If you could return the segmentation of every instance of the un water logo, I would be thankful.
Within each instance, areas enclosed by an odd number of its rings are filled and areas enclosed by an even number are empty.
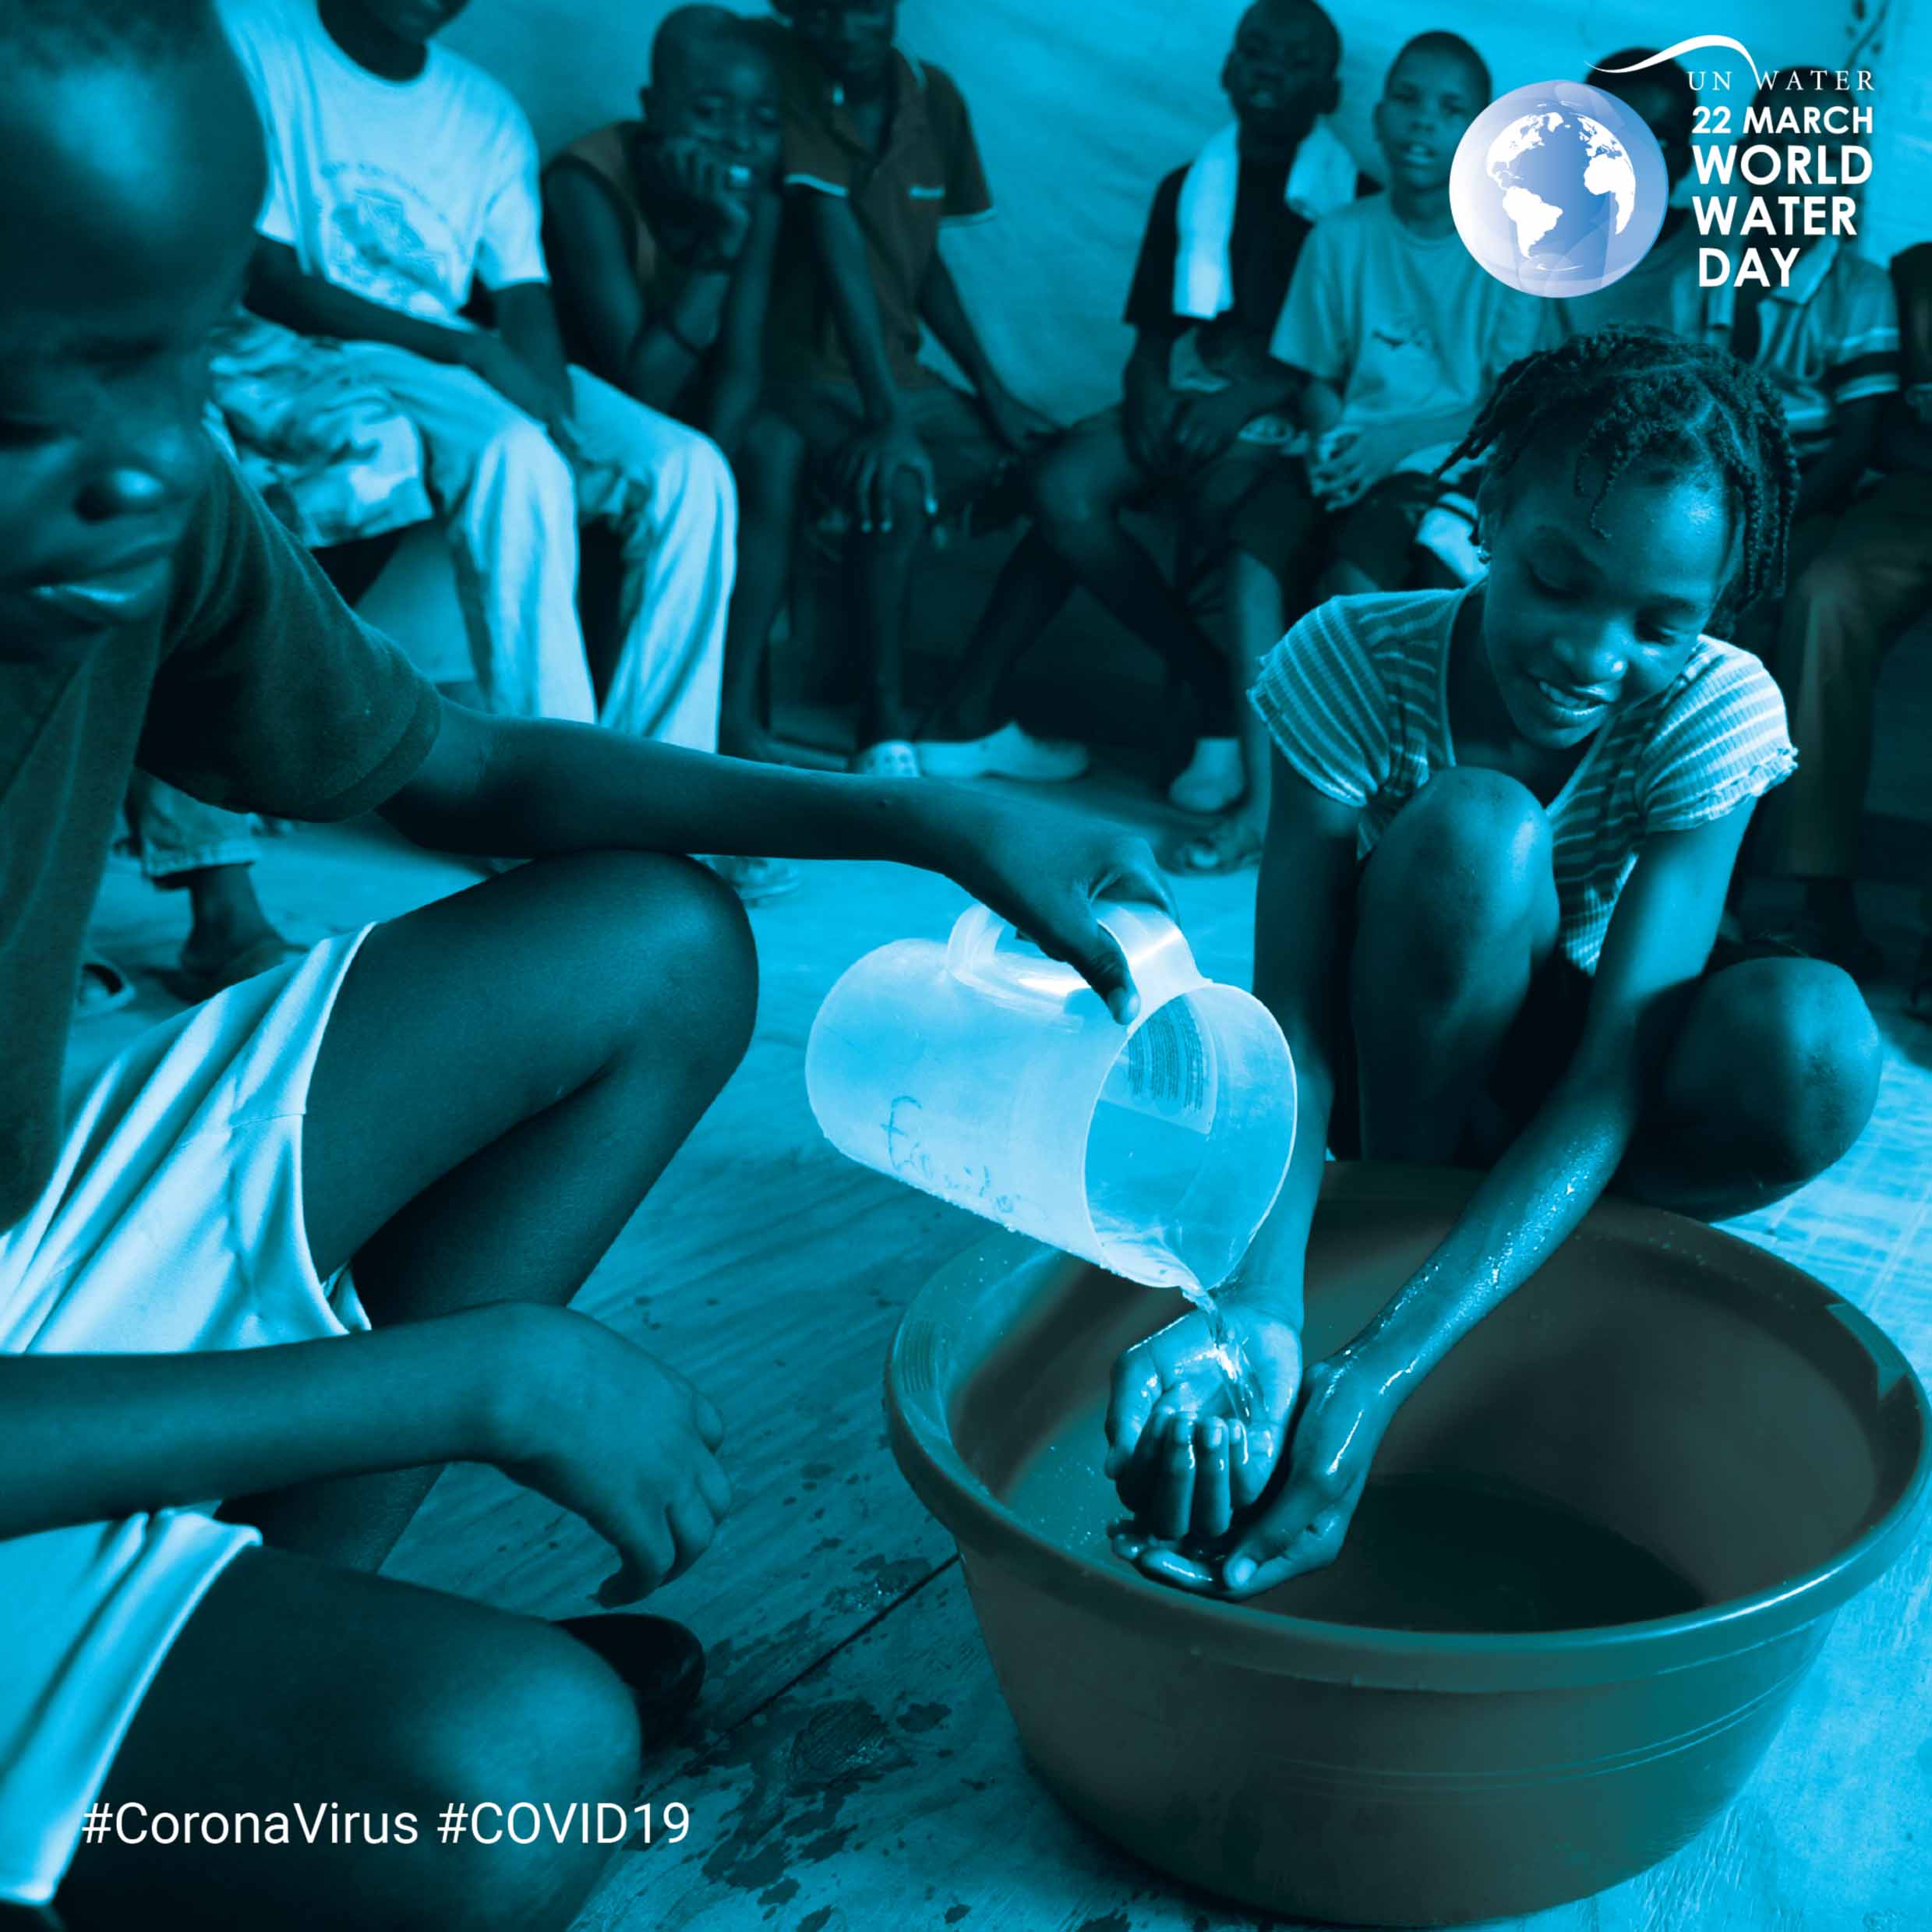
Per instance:
[[[1515,89],[1496,100],[1467,129],[1457,149],[1450,182],[1452,214],[1464,246],[1488,272],[1512,288],[1542,296],[1567,297],[1595,292],[1618,281],[1644,259],[1662,225],[1670,194],[1667,171],[1658,142],[1644,122],[1616,98],[1584,84],[1552,80]]]

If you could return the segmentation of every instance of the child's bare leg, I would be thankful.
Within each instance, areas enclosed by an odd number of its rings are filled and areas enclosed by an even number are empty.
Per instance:
[[[1359,1053],[1362,1152],[1368,1159],[1441,1164],[1453,1158],[1478,1095],[1538,968],[1554,947],[1559,923],[1549,828],[1542,809],[1526,789],[1506,775],[1475,768],[1455,768],[1432,777],[1396,818],[1372,853],[1361,879],[1351,973],[1352,1015]]]
[[[303,1203],[311,1252],[323,1275],[352,1259],[358,1294],[378,1326],[501,1299],[563,1304],[573,1297],[736,1065],[748,1038],[755,1005],[756,959],[739,901],[702,867],[675,858],[604,853],[536,863],[383,927],[370,936],[345,980],[317,1057],[303,1136]],[[330,1482],[233,1506],[282,1546],[371,1569],[387,1555],[434,1478],[427,1469]]]
[[[1181,871],[1220,871],[1236,869],[1258,859],[1265,842],[1270,802],[1273,745],[1266,727],[1248,698],[1259,676],[1262,662],[1280,641],[1285,626],[1284,590],[1272,570],[1237,546],[1229,548],[1223,567],[1222,620],[1235,736],[1240,745],[1245,784],[1243,796],[1227,814],[1181,846]]]
[[[628,1807],[635,1798],[641,1747],[635,1703],[616,1676],[587,1649],[540,1623],[421,1589],[268,1549],[245,1552],[218,1577],[163,1662],[108,1774],[104,1802],[147,1806],[148,1817],[287,1814],[289,1842],[165,1847],[107,1841],[81,1847],[58,1900],[68,1932],[113,1932],[132,1925],[274,1927],[280,1932],[563,1932],[595,1885],[612,1848],[595,1843],[595,1806]],[[450,1802],[551,1804],[560,1820],[570,1804],[592,1807],[592,1844],[542,1835],[533,1844],[440,1842],[437,1822]],[[390,1821],[387,1843],[366,1844],[349,1813]],[[312,1844],[298,1828],[297,1803],[321,1828]],[[416,1842],[405,1844],[394,1820],[414,1814]]]
[[[1618,1190],[1699,1218],[1716,1220],[1754,1211],[1792,1192],[1843,1157],[1862,1132],[1875,1106],[1884,1055],[1879,1033],[1855,982],[1839,968],[1814,960],[1773,958],[1749,960],[1713,973],[1690,990],[1636,1145],[1618,1178]]]
[[[775,415],[761,415],[750,425],[734,467],[740,501],[738,565],[728,623],[719,722],[719,750],[730,755],[777,761],[778,747],[759,714],[760,677],[772,632],[792,582],[800,492],[806,457],[805,440],[789,423]]]
[[[913,569],[927,529],[924,486],[908,471],[901,471],[893,482],[891,525],[854,533],[848,553],[855,626],[857,630],[863,680],[857,743],[862,749],[884,742],[909,739],[911,728],[903,698],[903,650]]]
[[[1185,680],[1201,705],[1203,736],[1225,736],[1230,730],[1226,666],[1178,589],[1146,548],[1128,534],[1120,522],[1121,512],[1147,486],[1150,479],[1136,464],[1117,429],[1072,437],[1043,464],[1033,482],[1036,531],[1073,575],[1114,616],[1157,653]]]
[[[986,736],[1005,721],[998,709],[998,696],[1011,670],[1063,609],[1075,586],[1071,574],[1037,532],[1030,530],[1016,546],[1001,573],[950,687],[920,729],[920,737],[966,740]]]

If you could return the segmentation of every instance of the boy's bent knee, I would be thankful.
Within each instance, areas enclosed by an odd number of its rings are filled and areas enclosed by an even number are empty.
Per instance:
[[[531,1840],[526,1812],[511,1807],[534,1807],[539,1821],[546,1803],[560,1820],[571,1805],[629,1807],[637,1792],[643,1747],[634,1701],[627,1689],[600,1659],[563,1634],[539,1623],[507,1620],[489,1641],[451,1656],[447,1676],[426,1690],[417,1708],[398,1715],[397,1748],[408,1768],[408,1780],[436,1810],[454,1798],[470,1804],[475,1829],[453,1856],[439,1847],[435,1891],[443,1915],[436,1922],[482,1932],[562,1932],[591,1890],[609,1856],[609,1846],[542,1830]]]

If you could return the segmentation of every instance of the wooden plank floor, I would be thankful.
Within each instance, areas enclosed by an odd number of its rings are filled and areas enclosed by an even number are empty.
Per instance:
[[[952,1544],[899,1482],[884,1445],[880,1371],[898,1312],[929,1273],[978,1234],[979,1224],[841,1162],[820,1139],[804,1098],[801,1051],[813,1011],[836,973],[866,948],[908,932],[942,933],[961,897],[944,882],[881,867],[815,867],[803,892],[754,915],[765,972],[760,1026],[745,1064],[585,1292],[582,1305],[684,1369],[726,1411],[736,1508],[711,1554],[653,1604],[690,1622],[711,1647],[711,1686],[691,1743],[653,1766],[651,1796],[687,1804],[694,1822],[684,1842],[627,1848],[581,1923],[607,1932],[773,1927],[781,1932],[962,1926],[1015,1932],[1192,1932],[1270,1923],[1181,1892],[1072,1821],[1030,1778],[980,1646]],[[1728,1817],[1666,1866],[1598,1898],[1522,1923],[1539,1932],[1918,1932],[1931,1923],[1932,1757],[1932,1542],[1927,1542],[1844,1615],[1762,1771]],[[1894,1044],[1879,1119],[1856,1153],[1828,1179],[1742,1228],[1853,1296],[1932,1374],[1932,1031],[1891,1011],[1885,1021]],[[578,1610],[611,1563],[581,1526],[486,1471],[448,1474],[397,1553],[394,1573],[534,1612]],[[359,827],[305,832],[269,845],[261,869],[264,899],[304,938],[394,913],[467,881],[468,874]],[[152,979],[178,941],[179,907],[117,863],[105,890],[94,936],[141,985],[136,1008],[90,1025],[76,1045],[76,1075],[170,1008]],[[1252,877],[1182,886],[1183,907],[1203,965],[1219,977],[1245,977]]]

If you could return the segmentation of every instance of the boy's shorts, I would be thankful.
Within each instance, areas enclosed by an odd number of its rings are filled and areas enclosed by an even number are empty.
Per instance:
[[[26,1220],[0,1234],[0,1352],[169,1354],[260,1346],[338,1335],[369,1325],[345,1279],[322,1283],[309,1255],[300,1193],[303,1119],[316,1048],[366,931],[326,941],[289,967],[238,985],[143,1036],[107,1066],[71,1112],[53,1179]],[[42,1905],[52,1898],[128,1725],[171,1645],[221,1569],[260,1537],[253,1528],[216,1520],[214,1502],[0,1540],[0,1902]]]
[[[1315,496],[1302,459],[1293,457],[1279,463],[1266,486],[1246,499],[1231,527],[1231,542],[1274,574],[1291,600],[1308,597],[1315,579],[1332,560],[1348,562],[1383,588],[1406,588],[1414,563],[1413,554],[1422,521],[1443,496],[1444,486],[1430,472],[1398,471],[1378,482],[1344,510],[1331,510]]]
[[[974,503],[998,482],[1015,461],[976,399],[937,379],[930,384],[901,391],[901,404],[931,459],[941,513],[950,515]],[[775,384],[764,398],[764,407],[796,428],[805,441],[812,479],[822,496],[832,496],[827,475],[835,457],[866,426],[863,401],[856,385],[841,382]]]

